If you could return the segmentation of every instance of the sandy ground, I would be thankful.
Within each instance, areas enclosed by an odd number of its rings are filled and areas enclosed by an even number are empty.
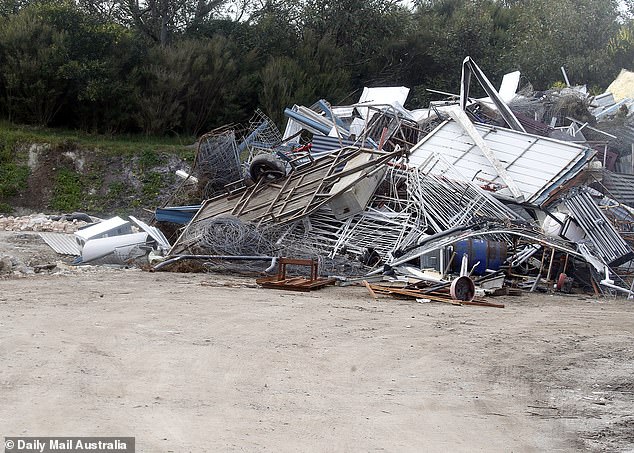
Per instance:
[[[331,287],[310,294],[256,288],[253,279],[218,275],[157,273],[87,269],[82,272],[2,278],[0,282],[0,434],[15,436],[135,436],[138,452],[287,451],[356,451],[503,452],[634,451],[634,306],[631,301],[574,296],[528,296],[496,298],[506,304],[506,309],[427,304],[383,298],[374,301],[362,287]]]

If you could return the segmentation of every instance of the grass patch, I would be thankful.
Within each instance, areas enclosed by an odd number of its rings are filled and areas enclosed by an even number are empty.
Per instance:
[[[19,165],[13,162],[2,159],[0,162],[0,201],[16,195],[27,187],[29,172],[28,166],[23,165]]]
[[[161,189],[164,183],[163,180],[163,176],[159,173],[153,172],[149,172],[143,176],[142,179],[143,186],[142,187],[142,195],[145,200],[153,200],[157,198],[160,194]]]
[[[13,124],[5,121],[0,121],[0,152],[9,149],[20,143],[47,143],[54,147],[68,148],[70,146],[87,149],[91,149],[111,155],[135,155],[140,153],[157,152],[165,152],[185,158],[192,159],[195,151],[189,146],[196,141],[196,137],[188,136],[154,137],[142,135],[111,135],[89,134],[84,132]]]
[[[14,210],[13,207],[6,203],[2,202],[0,202],[0,214],[12,214]]]
[[[0,212],[12,212],[11,203],[22,202],[13,199],[32,189],[27,202],[28,207],[41,206],[35,209],[47,208],[60,212],[86,210],[103,214],[121,210],[155,205],[173,181],[173,175],[161,173],[170,171],[166,163],[175,158],[179,161],[193,162],[195,150],[190,145],[195,142],[195,137],[150,137],[142,135],[128,135],[114,136],[91,134],[75,131],[16,125],[0,120]],[[30,170],[30,156],[37,166]],[[33,148],[34,153],[30,152],[32,144],[48,146]]]
[[[127,185],[122,182],[118,181],[119,182],[114,182],[110,184],[106,197],[109,200],[115,200],[113,201],[119,200],[124,197],[127,196],[130,191]]]
[[[52,208],[64,212],[69,212],[81,210],[83,203],[83,185],[79,174],[67,168],[61,168],[57,173],[55,179],[55,185],[53,191],[53,196],[50,203]]]
[[[161,159],[159,153],[149,150],[145,150],[141,152],[138,162],[139,167],[141,171],[146,171],[157,166],[161,163]]]

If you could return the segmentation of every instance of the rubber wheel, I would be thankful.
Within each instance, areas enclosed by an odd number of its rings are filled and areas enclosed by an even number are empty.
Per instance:
[[[263,178],[270,181],[280,179],[286,176],[286,169],[284,163],[275,157],[269,154],[263,154],[255,157],[250,164],[249,171],[252,178],[256,182]]]

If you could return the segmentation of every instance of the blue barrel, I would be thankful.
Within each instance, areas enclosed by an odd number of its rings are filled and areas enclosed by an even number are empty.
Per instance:
[[[456,254],[452,263],[452,271],[459,273],[464,254],[468,256],[468,265],[469,271],[477,262],[481,262],[474,270],[473,274],[478,275],[484,275],[486,269],[495,270],[499,270],[502,265],[505,261],[507,256],[507,247],[506,243],[498,241],[492,241],[481,239],[467,239],[453,243],[453,250]]]

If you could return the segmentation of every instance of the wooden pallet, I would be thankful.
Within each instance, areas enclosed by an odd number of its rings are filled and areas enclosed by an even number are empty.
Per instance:
[[[335,284],[335,279],[329,278],[319,278],[315,280],[309,279],[302,277],[297,277],[281,280],[277,280],[277,276],[264,278],[258,279],[257,278],[256,283],[264,288],[273,289],[281,289],[295,291],[310,291],[323,288],[323,287]]]
[[[264,288],[275,289],[282,289],[294,291],[309,291],[322,288],[335,283],[335,279],[331,278],[318,278],[318,263],[316,260],[306,259],[280,258],[278,262],[278,272],[276,276],[266,277],[256,279],[256,283]],[[288,265],[306,266],[311,268],[311,273],[310,278],[302,277],[295,277],[287,278],[286,273]]]

